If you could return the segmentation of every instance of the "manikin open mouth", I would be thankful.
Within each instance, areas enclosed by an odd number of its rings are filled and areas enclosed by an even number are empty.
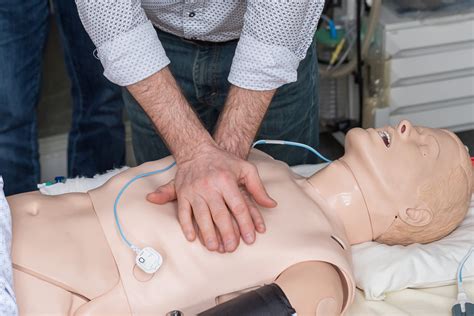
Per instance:
[[[391,141],[391,137],[389,133],[385,131],[378,131],[379,136],[381,137],[384,143],[387,148],[390,147]]]

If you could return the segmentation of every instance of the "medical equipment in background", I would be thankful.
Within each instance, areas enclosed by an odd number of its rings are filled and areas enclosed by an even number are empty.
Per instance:
[[[333,1],[327,1],[328,7],[324,13],[333,21],[339,37],[334,39],[329,36],[328,24],[323,19],[316,35],[320,68],[320,115],[322,130],[346,130],[355,125],[361,125],[366,128],[397,124],[402,119],[410,119],[414,124],[460,131],[474,129],[474,32],[474,2],[470,0],[432,0],[400,1],[391,0],[377,1],[366,1],[365,7],[371,9],[367,14],[356,6],[360,1]],[[341,38],[345,39],[340,53],[336,50]],[[331,63],[332,52],[338,53],[335,64]],[[362,17],[362,22],[357,24],[357,17]]]
[[[416,125],[429,126],[435,128],[447,128],[455,132],[474,129],[474,1],[468,0],[407,1],[384,0],[380,14],[380,20],[374,41],[369,50],[365,65],[366,86],[364,92],[363,127],[379,127],[396,124],[402,119],[408,119]],[[413,12],[412,8],[424,8]]]
[[[334,131],[341,130],[346,131],[350,128],[361,124],[361,109],[364,83],[362,78],[363,60],[367,57],[367,53],[377,25],[382,0],[364,1],[360,0],[352,1],[327,1],[322,21],[315,36],[317,43],[320,77],[320,87],[319,91],[320,103],[320,118],[322,130],[329,130]],[[328,20],[332,21],[337,31],[337,35],[333,36]],[[367,18],[363,21],[366,11],[370,6],[370,10]]]
[[[118,214],[118,207],[120,199],[129,186],[138,180],[146,177],[166,172],[175,166],[176,162],[174,161],[169,165],[161,169],[136,175],[136,176],[129,180],[120,190],[115,199],[113,207],[113,212],[116,225],[121,238],[130,249],[136,253],[135,263],[143,272],[150,274],[156,273],[163,263],[163,258],[160,253],[151,247],[140,248],[128,240],[123,231],[121,223]],[[326,158],[316,150],[309,146],[301,143],[281,140],[257,140],[252,146],[252,148],[261,144],[274,144],[298,147],[307,149],[321,159],[327,162],[332,162]]]
[[[462,283],[463,283],[462,274],[463,269],[466,262],[474,251],[474,247],[471,247],[467,254],[463,258],[460,263],[456,275],[458,292],[456,304],[452,308],[452,316],[470,316],[474,315],[474,305],[469,299],[463,288]]]

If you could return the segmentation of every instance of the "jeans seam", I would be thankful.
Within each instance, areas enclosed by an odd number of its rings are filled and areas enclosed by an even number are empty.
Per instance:
[[[58,13],[57,17],[58,25],[60,32],[61,41],[65,55],[65,64],[70,63],[70,69],[69,73],[72,86],[71,91],[75,85],[78,91],[77,105],[73,103],[73,115],[72,124],[77,132],[77,136],[73,137],[70,143],[71,148],[68,150],[70,157],[68,157],[68,169],[67,167],[68,174],[72,174],[75,167],[75,158],[77,153],[76,149],[78,140],[81,136],[81,132],[77,122],[81,121],[83,116],[83,112],[84,106],[82,90],[80,84],[75,68],[71,53],[69,48],[68,41],[64,32],[60,15]],[[77,109],[79,109],[77,119],[74,119],[75,113]],[[71,126],[71,130],[74,128]],[[70,131],[68,135],[71,135]]]
[[[38,117],[31,125],[30,134],[30,141],[31,157],[30,157],[33,167],[33,172],[34,182],[37,183],[41,180],[41,170],[40,165],[39,158],[38,129],[37,131],[38,123]],[[40,87],[42,79],[42,60],[39,60],[39,68],[36,74],[36,86],[38,87],[37,96],[35,102],[35,109],[39,108],[38,107],[39,101]],[[42,43],[42,51],[46,45],[46,39],[49,32],[49,20],[47,20],[44,32],[40,35],[42,37],[40,41]],[[43,54],[38,54],[39,58],[42,59],[42,58]]]
[[[193,68],[193,76],[192,81],[193,79],[193,84],[197,101],[200,102],[199,91],[199,89],[197,83],[197,77],[199,77],[199,66],[198,59],[200,54],[200,50],[198,46],[194,57]]]
[[[36,120],[30,124],[29,138],[30,138],[30,161],[33,167],[33,172],[34,182],[38,182],[41,176],[40,173],[38,151],[39,151],[37,135],[37,117]],[[35,77],[35,81],[37,86],[39,87],[41,83],[41,71],[38,71]],[[36,100],[35,109],[38,105],[38,100]]]
[[[218,82],[217,65],[219,60],[220,52],[221,54],[221,49],[220,47],[216,47],[218,48],[214,51],[212,63],[212,83],[211,88],[212,86],[211,93],[217,93],[218,89]]]

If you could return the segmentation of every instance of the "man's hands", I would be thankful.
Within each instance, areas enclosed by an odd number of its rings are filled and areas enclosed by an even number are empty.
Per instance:
[[[252,164],[233,155],[213,145],[206,145],[195,155],[188,160],[178,162],[178,169],[174,180],[148,195],[147,199],[153,203],[162,204],[174,199],[178,199],[178,217],[185,236],[190,241],[195,240],[197,233],[193,221],[193,217],[199,228],[203,243],[211,251],[217,250],[230,252],[236,249],[240,240],[239,231],[247,245],[255,242],[255,229],[262,234],[265,230],[264,220],[254,202],[254,200],[263,207],[276,207],[276,202],[269,197],[259,177],[256,167]]]
[[[262,218],[255,204],[254,200],[264,207],[273,207],[277,204],[266,194],[254,165],[246,161],[250,147],[275,91],[253,91],[232,86],[213,138],[205,129],[183,95],[169,69],[167,67],[139,82],[126,87],[129,90],[153,122],[176,160],[178,168],[175,181],[164,186],[148,196],[149,201],[160,204],[177,199],[179,219],[185,234],[189,240],[195,240],[196,232],[210,250],[233,251],[237,246],[240,238],[239,231],[246,242],[251,243],[255,240],[255,227],[259,233],[265,230]]]

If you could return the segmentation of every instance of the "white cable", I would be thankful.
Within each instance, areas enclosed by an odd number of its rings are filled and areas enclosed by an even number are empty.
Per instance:
[[[474,251],[474,247],[471,247],[467,254],[464,256],[459,265],[457,271],[457,275],[458,291],[459,291],[463,290],[462,285],[463,280],[462,279],[462,271],[465,263],[473,252]]]
[[[460,304],[462,314],[466,312],[465,304],[469,302],[469,298],[463,288],[462,283],[463,283],[462,276],[462,272],[464,265],[474,250],[474,247],[471,247],[467,254],[466,254],[460,262],[460,263],[457,270],[457,281],[458,291],[457,300],[456,304]]]
[[[333,162],[327,158],[313,148],[305,144],[300,143],[296,142],[279,140],[258,140],[252,145],[252,149],[253,148],[258,145],[262,144],[275,145],[284,145],[303,148],[308,150],[324,161],[329,163]]]
[[[133,250],[137,254],[135,262],[136,262],[137,266],[145,272],[151,274],[155,273],[159,269],[163,262],[163,258],[159,252],[150,247],[145,247],[141,249],[135,245],[127,239],[124,233],[119,219],[118,212],[118,208],[119,202],[122,196],[128,187],[136,181],[143,178],[165,172],[167,171],[176,165],[176,162],[173,163],[164,168],[153,171],[140,174],[137,175],[131,179],[121,188],[116,197],[113,207],[113,212],[117,228],[120,235],[125,244]]]

